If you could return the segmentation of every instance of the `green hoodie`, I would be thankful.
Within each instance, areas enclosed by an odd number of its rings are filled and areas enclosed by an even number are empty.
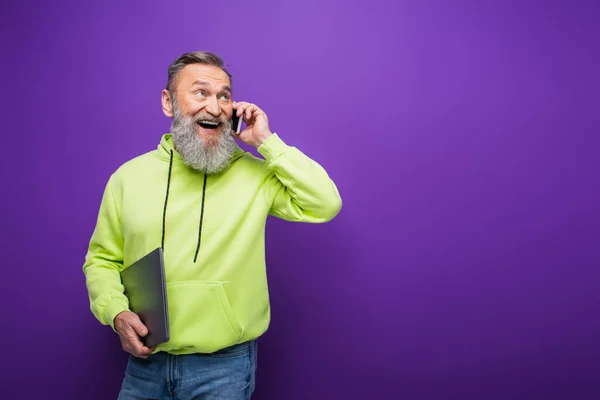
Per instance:
[[[257,158],[237,147],[231,165],[219,174],[205,175],[186,166],[173,146],[171,134],[162,137],[158,148],[124,163],[108,180],[83,268],[92,312],[102,324],[113,327],[116,314],[129,309],[120,277],[121,271],[160,245],[164,251],[171,341],[160,345],[155,351],[164,351],[174,354],[209,353],[228,346],[257,338],[267,330],[270,322],[270,310],[265,263],[264,231],[268,214],[290,221],[321,223],[331,220],[341,210],[341,198],[335,185],[321,166],[298,150],[285,144],[277,134],[270,136],[258,149],[264,160]]]

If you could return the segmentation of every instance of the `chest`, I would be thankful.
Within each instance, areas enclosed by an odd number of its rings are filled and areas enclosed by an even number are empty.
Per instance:
[[[256,217],[268,214],[268,207],[261,189],[262,182],[260,177],[232,173],[221,175],[210,175],[205,179],[204,174],[191,174],[178,170],[174,170],[168,183],[168,173],[143,174],[128,184],[123,193],[121,220],[124,237],[131,237],[161,234],[163,227],[168,230],[192,234],[198,231],[201,222],[203,232],[209,235],[216,232],[234,228],[250,216]]]

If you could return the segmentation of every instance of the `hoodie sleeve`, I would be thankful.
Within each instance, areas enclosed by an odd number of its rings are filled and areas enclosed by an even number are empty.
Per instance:
[[[342,201],[337,188],[324,169],[316,162],[312,160],[296,148],[286,145],[275,132],[257,149],[260,154],[264,156],[269,174],[264,186],[267,202],[271,205],[270,214],[288,221],[317,223],[328,222],[341,211]]]
[[[120,272],[123,268],[123,238],[120,224],[119,211],[113,192],[114,179],[112,176],[105,189],[100,207],[96,225],[90,241],[83,268],[86,280],[91,310],[95,317],[104,325],[109,325],[114,329],[114,319],[116,315],[129,309],[128,299],[124,294],[124,288],[121,282]]]

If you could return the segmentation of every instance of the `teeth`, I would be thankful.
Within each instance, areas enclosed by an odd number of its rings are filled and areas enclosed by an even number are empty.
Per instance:
[[[199,121],[200,123],[216,126],[218,126],[218,122],[210,121]]]

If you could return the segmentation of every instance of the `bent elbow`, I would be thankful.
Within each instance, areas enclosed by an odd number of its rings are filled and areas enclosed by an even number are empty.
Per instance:
[[[328,222],[332,220],[341,212],[342,206],[342,202],[341,198],[338,193],[334,198],[327,201],[323,206],[320,211],[321,217],[323,222]]]

